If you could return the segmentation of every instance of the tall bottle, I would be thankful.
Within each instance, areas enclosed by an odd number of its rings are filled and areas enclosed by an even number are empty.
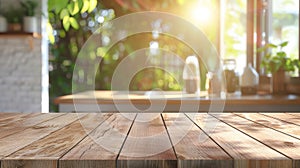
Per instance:
[[[255,69],[254,69],[250,63],[249,63],[247,67],[244,68],[244,71],[242,75],[241,76],[240,81],[241,91],[242,95],[246,95],[255,94],[257,93],[257,90],[259,82],[259,76]]]
[[[0,32],[6,32],[7,30],[7,22],[5,17],[0,14]]]
[[[189,56],[186,58],[183,73],[184,87],[184,91],[189,94],[200,94],[200,74],[198,58],[197,57],[193,55],[194,56]]]

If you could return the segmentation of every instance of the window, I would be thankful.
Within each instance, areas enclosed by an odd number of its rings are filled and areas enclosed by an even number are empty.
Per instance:
[[[257,0],[253,10],[255,9],[257,11],[255,14],[256,23],[255,41],[257,49],[267,43],[278,44],[287,40],[289,43],[287,47],[285,47],[285,51],[290,57],[294,59],[299,58],[299,1],[297,0]],[[259,52],[254,57],[255,64],[257,69],[261,74],[265,74],[264,69],[260,67],[262,56]]]
[[[247,32],[247,28],[246,24],[247,20],[246,15],[247,17],[247,1],[243,0],[226,0],[221,3],[221,8],[222,12],[221,16],[222,28],[223,26],[221,41],[221,55],[222,59],[227,59],[234,58],[238,62],[237,67],[237,71],[241,72],[243,68],[244,68],[246,64],[246,60]]]
[[[270,14],[271,18],[270,20],[271,22],[270,36],[269,40],[275,43],[279,43],[283,41],[289,41],[289,45],[286,47],[286,51],[289,56],[293,58],[298,58],[299,54],[299,38],[295,38],[300,36],[299,35],[299,0],[275,0],[272,2],[270,2],[269,7],[272,9]]]
[[[221,24],[222,28],[221,33],[221,55],[223,59],[234,58],[238,62],[237,69],[240,73],[247,63],[252,63],[259,73],[263,74],[264,72],[260,65],[262,57],[261,54],[256,52],[257,48],[261,47],[267,43],[271,43],[278,44],[285,41],[289,42],[288,46],[285,48],[288,55],[292,58],[300,58],[299,55],[299,0],[247,0],[220,0],[221,16]]]

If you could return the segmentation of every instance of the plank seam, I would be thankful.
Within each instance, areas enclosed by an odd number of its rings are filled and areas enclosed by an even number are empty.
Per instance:
[[[116,168],[118,168],[118,160],[123,147],[124,147],[126,141],[132,128],[135,121],[137,117],[138,113],[137,112],[130,126],[126,136],[124,139],[124,140],[121,146],[115,161],[116,162],[115,166],[116,164]]]
[[[58,164],[59,162],[63,156],[64,156],[74,148],[85,139],[89,136],[90,132],[91,133],[103,124],[106,120],[112,116],[111,114],[109,117],[108,117],[100,123],[95,128],[90,131],[79,141],[67,151],[58,158]],[[58,166],[57,168],[59,168]]]
[[[191,123],[194,123],[205,135],[209,137],[209,139],[210,139],[218,146],[232,159],[234,159],[224,148],[219,145],[221,144],[219,144],[210,136],[193,120],[185,113],[184,113],[189,120],[193,122]]]
[[[67,114],[63,114],[56,116],[56,117],[45,120],[46,121],[39,122],[31,126],[24,127],[24,129],[18,131],[4,136],[2,138],[1,136],[1,140],[3,138],[5,138],[14,134],[20,133],[21,132],[25,130],[35,126],[44,123],[42,122],[46,122],[59,117]]]
[[[266,114],[258,113],[265,116],[271,118],[281,121],[291,124],[298,126],[300,126],[299,124],[294,123],[287,121],[281,119],[276,117],[270,116]],[[285,114],[292,115],[290,116],[296,117],[297,117],[297,116],[289,114],[290,113],[283,113]]]
[[[167,133],[169,139],[172,146],[173,151],[175,155],[177,162],[178,165],[178,158],[177,154],[175,150],[175,148],[169,133],[165,122],[163,117],[161,113],[160,115],[162,120]]]
[[[58,129],[53,131],[54,132],[51,132],[48,134],[38,139],[27,145],[26,145],[18,150],[15,151],[7,155],[2,159],[4,159],[14,154],[19,151],[24,149],[25,148],[38,141],[41,139],[42,139],[60,130],[66,127],[67,126],[68,126],[79,120],[81,118],[82,118],[87,115],[87,114],[83,116],[64,126]],[[65,115],[60,115],[63,116]],[[27,128],[28,129],[31,127]],[[45,120],[44,122],[46,122]]]
[[[15,118],[17,114],[18,115],[21,115],[18,117],[22,118],[20,117],[25,117],[30,115],[33,113],[11,113],[14,115],[9,116],[5,116],[0,118],[1,123],[3,120],[12,119],[10,118]],[[14,121],[9,121],[11,122],[5,123],[5,125],[10,123]]]
[[[59,168],[60,167],[59,160],[58,158],[57,162],[56,166],[58,167],[55,168]]]
[[[208,114],[220,121],[231,127],[244,134],[260,143],[279,153],[291,160],[293,160],[293,159],[285,154],[270,146],[266,144],[252,136],[248,134],[243,131],[240,130],[232,125],[228,123],[227,123],[221,119],[218,118],[211,114]]]
[[[263,126],[265,127],[273,130],[286,135],[296,139],[300,140],[300,138],[294,136],[284,132],[276,129],[264,124],[258,122],[254,120],[249,119],[243,116],[238,115],[240,114],[232,113],[235,115],[239,117],[243,118],[247,120]],[[283,122],[285,121],[281,120],[279,120]],[[258,115],[262,115],[264,114],[260,114]],[[290,124],[288,122],[285,123]],[[296,126],[298,126],[297,124]]]
[[[295,114],[295,113],[299,113],[299,111],[295,112],[294,112],[288,111],[290,112],[285,112],[285,114],[287,114],[291,116],[298,117],[300,116],[296,115]]]

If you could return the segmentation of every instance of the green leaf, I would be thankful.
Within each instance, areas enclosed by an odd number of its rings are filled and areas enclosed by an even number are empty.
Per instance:
[[[79,5],[78,1],[75,1],[74,3],[73,10],[71,14],[73,15],[77,15],[75,14],[79,13]]]
[[[72,14],[74,6],[74,2],[70,3],[67,5],[67,8],[70,14]]]
[[[62,39],[63,38],[66,36],[66,33],[63,29],[59,31],[59,35]]]
[[[286,41],[280,44],[278,45],[282,48],[288,45],[288,41]]]
[[[271,53],[269,53],[263,57],[265,58],[263,59],[270,59],[271,57]]]
[[[69,13],[67,9],[66,8],[64,9],[60,12],[60,19],[62,19],[66,16],[69,16]]]
[[[49,11],[54,10],[55,4],[55,0],[48,0],[48,9]]]
[[[78,4],[79,10],[82,9],[83,5],[83,0],[76,0]]]
[[[77,30],[78,28],[79,30],[79,25],[77,21],[74,17],[70,17],[69,20],[70,23],[73,28]]]
[[[53,11],[57,14],[59,14],[60,11],[66,7],[69,1],[70,0],[48,0],[48,10],[50,11],[55,10]]]
[[[70,27],[70,23],[69,19],[70,17],[69,16],[65,16],[63,19],[63,26],[66,31],[68,31]]]
[[[87,11],[88,11],[89,7],[89,3],[90,5],[89,0],[83,0],[83,7],[81,9],[81,13],[83,13]]]
[[[287,56],[285,52],[283,51],[279,51],[281,52],[277,52],[277,56],[279,56],[281,58],[285,58]]]
[[[269,42],[266,46],[269,48],[277,48],[277,45],[270,43]]]
[[[53,34],[53,27],[52,26],[48,21],[47,26],[47,30],[48,38],[51,44],[54,44],[55,40],[55,38]]]
[[[96,8],[97,4],[97,0],[90,0],[88,12],[90,13]]]

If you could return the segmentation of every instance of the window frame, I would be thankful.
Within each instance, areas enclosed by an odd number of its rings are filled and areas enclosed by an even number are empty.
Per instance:
[[[255,65],[257,71],[261,75],[263,75],[262,69],[260,65],[261,63],[262,57],[262,53],[258,52],[257,53],[257,49],[263,46],[263,44],[264,40],[267,44],[268,43],[272,26],[271,27],[272,13],[272,0],[256,0],[252,2],[250,1],[252,0],[247,0],[247,48],[247,64],[252,62],[252,65]],[[300,34],[299,32],[298,41],[298,58],[300,61]],[[255,48],[252,48],[251,42],[256,43]],[[252,31],[253,29],[254,28],[249,28],[248,25],[250,26],[254,26],[254,27],[256,31]],[[254,19],[257,22],[254,24],[249,23],[248,22],[253,22],[254,23]],[[254,41],[254,38],[256,32],[256,41]],[[300,22],[298,22],[298,26],[300,27]],[[298,78],[300,78],[300,72],[299,70],[299,74]],[[263,38],[263,33],[265,33],[265,35]],[[255,5],[251,4],[255,2]]]

